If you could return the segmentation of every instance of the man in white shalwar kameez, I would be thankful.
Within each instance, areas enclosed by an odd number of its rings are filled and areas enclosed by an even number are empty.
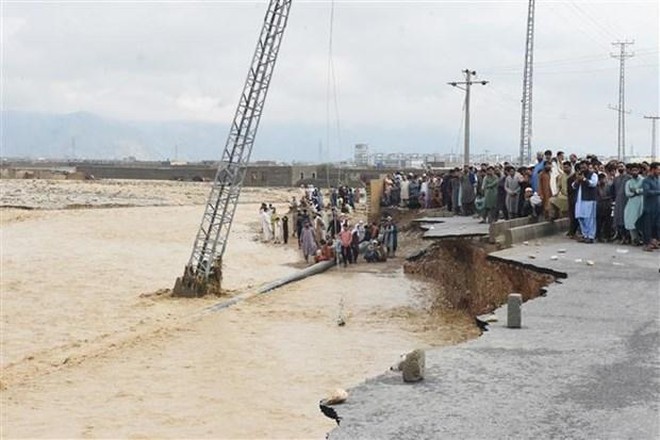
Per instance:
[[[262,229],[262,235],[263,241],[267,242],[272,239],[273,233],[271,223],[271,216],[270,211],[266,208],[262,208],[260,211],[260,218]]]

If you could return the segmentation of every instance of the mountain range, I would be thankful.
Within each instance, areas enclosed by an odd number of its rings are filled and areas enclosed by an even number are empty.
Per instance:
[[[188,121],[131,121],[108,118],[90,112],[80,112],[60,114],[7,110],[1,113],[2,129],[0,156],[10,158],[84,159],[91,160],[118,160],[131,157],[140,160],[175,160],[186,161],[219,160],[229,131],[229,124]],[[320,125],[269,122],[264,116],[261,121],[251,160],[273,160],[287,162],[316,162],[345,160],[351,158],[353,144],[363,142],[361,136],[368,135],[370,143],[379,145],[378,152],[414,151],[421,153],[437,152],[429,143],[429,139],[439,139],[440,133],[406,127],[342,127],[342,148],[334,148],[329,152],[321,145],[327,137],[326,126]]]

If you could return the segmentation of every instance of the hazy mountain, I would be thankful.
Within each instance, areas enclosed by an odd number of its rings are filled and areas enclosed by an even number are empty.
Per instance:
[[[82,112],[61,115],[27,112],[6,111],[2,114],[4,125],[2,155],[10,157],[80,158],[91,159],[120,159],[131,155],[140,160],[163,160],[169,158],[174,159],[176,150],[187,159],[216,158],[226,135],[227,128],[219,125],[190,122],[138,122],[107,119],[90,113]]]
[[[6,111],[1,114],[3,120],[2,147],[0,152],[3,157],[105,159],[120,159],[132,156],[139,160],[159,160],[174,159],[191,161],[219,159],[228,134],[228,125],[186,121],[166,121],[160,122],[126,121],[107,118],[86,112],[60,114],[14,111]],[[329,152],[320,144],[326,141],[326,127],[318,125],[276,124],[263,117],[252,155],[252,160],[268,160],[309,162],[346,160],[351,157],[353,144],[363,142],[379,146],[371,149],[384,153],[401,151],[418,152],[438,152],[431,146],[423,144],[430,138],[440,139],[440,134],[408,127],[342,127],[342,148],[334,148]]]

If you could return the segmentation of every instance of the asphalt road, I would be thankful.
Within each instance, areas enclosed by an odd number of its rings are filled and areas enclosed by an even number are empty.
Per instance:
[[[522,309],[522,329],[506,329],[506,305],[496,311],[498,319],[481,338],[460,345],[427,351],[427,374],[424,382],[404,384],[399,373],[388,373],[351,389],[348,401],[335,409],[343,419],[341,425],[330,433],[330,439],[515,439],[542,438],[601,439],[660,439],[660,273],[660,251],[645,253],[641,249],[610,244],[580,244],[558,236],[537,243],[517,246],[494,254],[500,257],[566,272],[569,277],[547,287],[547,295],[525,303]]]

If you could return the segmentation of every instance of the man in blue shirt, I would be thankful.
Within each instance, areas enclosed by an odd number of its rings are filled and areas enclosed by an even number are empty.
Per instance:
[[[644,251],[652,251],[658,248],[657,242],[660,231],[660,163],[654,161],[650,166],[649,172],[647,176],[643,181],[642,185],[643,195],[643,225],[644,229],[643,233]]]
[[[537,163],[534,167],[532,172],[531,179],[530,183],[534,192],[538,192],[538,184],[539,174],[544,168],[544,162],[551,162],[552,156],[552,150],[546,150],[543,154],[540,152],[537,153]]]

